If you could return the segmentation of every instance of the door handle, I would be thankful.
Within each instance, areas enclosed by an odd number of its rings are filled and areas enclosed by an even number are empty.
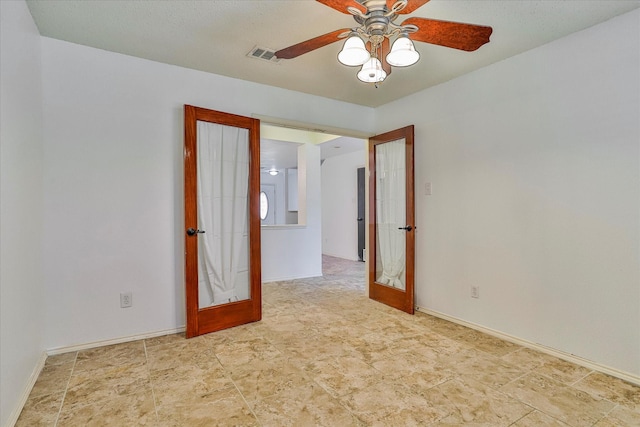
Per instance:
[[[357,222],[358,220],[359,222],[365,220],[362,218],[357,218]]]
[[[402,230],[410,231],[414,228],[410,225],[405,226],[407,227],[400,227],[397,229]]]
[[[192,228],[188,228],[186,231],[189,236],[192,236],[199,233],[205,233],[205,231],[203,230],[196,229]]]

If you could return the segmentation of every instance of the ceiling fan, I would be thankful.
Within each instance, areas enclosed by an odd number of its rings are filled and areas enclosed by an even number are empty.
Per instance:
[[[391,71],[391,66],[410,66],[419,60],[419,54],[415,49],[411,40],[418,41],[466,51],[473,51],[488,42],[492,31],[492,27],[416,17],[409,18],[398,24],[394,22],[400,15],[410,14],[430,0],[315,0],[345,14],[351,14],[359,25],[354,28],[341,29],[298,43],[275,52],[275,56],[280,59],[291,59],[325,46],[344,38],[348,37],[338,57],[339,62],[349,66],[363,66],[357,76],[362,81],[376,83],[382,82]],[[389,50],[390,38],[397,38]]]

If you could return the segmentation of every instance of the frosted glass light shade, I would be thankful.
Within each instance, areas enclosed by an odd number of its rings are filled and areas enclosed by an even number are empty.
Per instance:
[[[343,64],[349,66],[359,66],[364,64],[370,57],[370,53],[366,50],[364,41],[358,36],[354,35],[347,39],[338,55],[338,60]]]
[[[363,65],[361,70],[357,74],[358,79],[364,82],[370,83],[374,83],[381,82],[386,78],[387,74],[382,68],[381,62],[377,58],[372,57]]]
[[[405,36],[400,36],[393,44],[390,53],[386,56],[387,63],[393,66],[404,67],[415,64],[419,59],[420,55],[416,50],[411,40]]]

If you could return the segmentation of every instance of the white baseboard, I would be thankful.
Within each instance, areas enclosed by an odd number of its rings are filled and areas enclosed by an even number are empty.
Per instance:
[[[142,334],[129,336],[118,338],[93,342],[82,344],[52,348],[47,350],[46,354],[50,355],[54,355],[100,347],[145,339],[184,332],[186,327],[179,327],[177,328],[164,330]]]
[[[340,254],[340,255],[327,252],[323,252],[322,255],[325,255],[337,258],[345,259],[351,261],[359,261],[358,257],[357,256],[353,257],[349,256],[345,256],[344,254]]]
[[[13,427],[17,421],[36,382],[41,372],[44,367],[47,356],[47,352],[43,352],[37,362],[37,363],[32,372],[27,383],[24,388],[22,392],[19,400],[16,406],[9,416],[5,425],[7,427]]]
[[[322,277],[322,276],[321,272],[320,274],[309,276],[310,275],[290,276],[286,276],[275,278],[263,278],[262,282],[265,283],[294,280],[318,277]]]
[[[532,342],[479,325],[469,322],[432,310],[416,306],[416,310],[421,312],[427,314],[458,324],[519,345],[544,353],[589,369],[603,373],[618,378],[636,385],[640,386],[640,376],[588,360],[556,349]]]

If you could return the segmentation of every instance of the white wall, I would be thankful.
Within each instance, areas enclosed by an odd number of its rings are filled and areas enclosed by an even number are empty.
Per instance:
[[[280,89],[134,58],[43,37],[44,144],[45,216],[46,347],[54,348],[175,328],[184,325],[182,148],[183,144],[183,103],[250,116],[254,114],[370,132],[373,128],[373,109]],[[263,233],[262,246],[294,245],[312,241],[316,233],[320,252],[320,218],[316,229],[312,227],[295,230],[284,240],[269,233]],[[315,256],[312,248],[277,259],[281,263],[296,263],[300,257]],[[133,291],[133,308],[119,309],[119,293],[123,291]],[[309,268],[309,275],[315,275],[315,269]],[[360,117],[356,123],[349,117]]]
[[[416,299],[420,306],[554,348],[636,375],[640,374],[640,208],[640,86],[640,41],[639,35],[640,9],[375,110],[378,133],[414,123],[416,127],[416,166],[417,254]],[[480,299],[470,299],[470,285],[480,286]],[[433,196],[423,195],[425,182],[433,182]]]
[[[11,413],[20,402],[30,377],[43,353],[43,334],[42,227],[43,188],[42,163],[42,114],[41,51],[39,34],[25,3],[2,1],[0,5],[0,137],[1,145],[0,162],[0,232],[1,236],[0,263],[0,385],[0,425],[5,425],[16,415]]]
[[[366,165],[365,141],[363,141],[363,150],[327,158],[322,166],[322,253],[328,255],[353,260],[358,260],[357,185],[357,169]]]

